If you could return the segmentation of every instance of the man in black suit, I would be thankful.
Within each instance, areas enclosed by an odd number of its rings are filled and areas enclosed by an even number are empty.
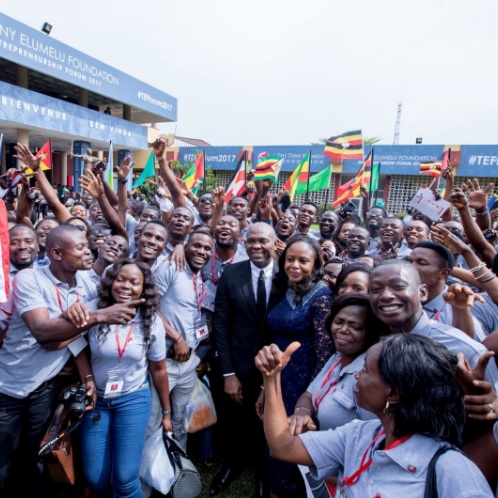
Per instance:
[[[265,223],[255,223],[249,227],[246,243],[246,249],[249,260],[228,266],[219,280],[215,301],[215,307],[213,324],[215,344],[218,355],[218,366],[223,379],[224,394],[219,404],[219,425],[224,464],[223,469],[213,480],[210,490],[210,496],[215,496],[225,489],[249,460],[254,459],[257,465],[263,462],[263,438],[262,425],[256,416],[255,403],[260,392],[261,376],[254,364],[254,357],[267,340],[264,333],[264,326],[274,269],[273,257],[275,246],[276,236],[272,227]],[[257,479],[261,480],[263,474],[257,470]],[[261,485],[257,493],[261,496]]]

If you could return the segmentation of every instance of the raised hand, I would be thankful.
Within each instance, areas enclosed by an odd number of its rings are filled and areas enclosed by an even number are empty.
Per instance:
[[[443,295],[444,300],[450,305],[460,309],[465,309],[473,306],[476,300],[482,303],[486,302],[481,295],[474,293],[470,287],[456,283],[450,285]]]
[[[224,187],[220,186],[215,188],[212,191],[212,195],[215,206],[219,207],[223,205],[225,202],[225,191]]]
[[[35,157],[26,145],[18,143],[14,148],[16,150],[17,154],[12,157],[20,160],[34,172],[38,171],[40,169],[41,159],[40,157]]]
[[[123,160],[117,171],[118,180],[123,181],[127,179],[134,164],[131,160],[131,156],[126,156]]]
[[[449,202],[452,203],[455,208],[459,210],[464,208],[467,204],[467,199],[463,192],[459,189],[455,188],[452,192],[449,198]]]
[[[166,144],[165,140],[162,138],[158,138],[160,139],[156,139],[152,145],[154,152],[155,156],[158,157],[164,157],[165,154]]]
[[[433,240],[445,246],[454,254],[460,254],[467,247],[465,243],[444,227],[440,225],[434,225],[431,229],[431,235]]]
[[[100,176],[96,176],[91,170],[87,170],[86,174],[81,176],[79,179],[79,181],[83,189],[89,193],[92,197],[97,198],[105,194],[103,182]]]
[[[493,187],[493,183],[488,184],[488,185],[483,191],[476,177],[472,180],[469,179],[465,184],[465,181],[462,185],[462,190],[467,193],[468,197],[468,203],[469,207],[474,209],[478,212],[482,212],[486,211],[487,207],[487,194],[491,191]]]

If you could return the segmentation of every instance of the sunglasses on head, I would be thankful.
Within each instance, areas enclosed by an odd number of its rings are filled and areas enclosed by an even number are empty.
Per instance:
[[[109,235],[113,232],[112,231],[111,229],[98,229],[92,228],[94,229],[90,229],[90,235],[98,235],[100,234],[105,235]]]
[[[201,203],[207,203],[214,204],[214,200],[211,198],[200,198],[199,201]]]
[[[87,228],[85,226],[81,225],[71,225],[73,226],[82,232],[86,232]]]

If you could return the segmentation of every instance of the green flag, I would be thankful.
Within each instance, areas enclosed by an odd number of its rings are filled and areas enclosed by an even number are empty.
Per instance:
[[[154,154],[152,150],[144,168],[140,176],[135,182],[132,187],[132,190],[140,186],[149,178],[155,176]]]
[[[370,186],[370,192],[374,192],[379,189],[378,188],[380,173],[380,163],[379,163],[372,165],[371,177]]]
[[[330,182],[330,178],[332,166],[330,165],[322,171],[314,175],[309,177],[309,192],[313,192],[329,188]],[[306,194],[307,189],[307,183],[300,183],[297,188],[296,195]]]

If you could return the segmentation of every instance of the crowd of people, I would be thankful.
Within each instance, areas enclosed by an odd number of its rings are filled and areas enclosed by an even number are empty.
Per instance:
[[[255,467],[255,496],[278,498],[342,496],[357,497],[494,496],[498,482],[498,367],[498,293],[495,212],[488,212],[486,190],[475,179],[456,189],[449,171],[450,207],[440,220],[432,221],[419,212],[410,212],[402,219],[370,204],[364,188],[361,213],[325,210],[308,200],[299,205],[289,203],[285,191],[271,193],[271,181],[255,181],[255,186],[226,204],[223,186],[193,194],[166,163],[166,143],[160,138],[152,146],[160,168],[155,195],[147,201],[126,191],[132,164],[127,157],[117,169],[117,194],[105,182],[100,172],[87,168],[80,180],[82,195],[67,194],[51,185],[35,156],[22,144],[16,146],[18,162],[33,171],[31,182],[21,185],[8,212],[10,249],[10,295],[0,308],[0,496],[50,497],[50,481],[37,451],[68,378],[85,386],[88,405],[79,430],[79,448],[85,484],[96,497],[141,497],[140,466],[144,446],[152,426],[173,432],[183,448],[190,447],[187,406],[199,377],[210,388],[219,420],[200,440],[200,461],[210,466],[216,457],[222,468],[208,485],[210,497],[234,488],[243,469]]]

